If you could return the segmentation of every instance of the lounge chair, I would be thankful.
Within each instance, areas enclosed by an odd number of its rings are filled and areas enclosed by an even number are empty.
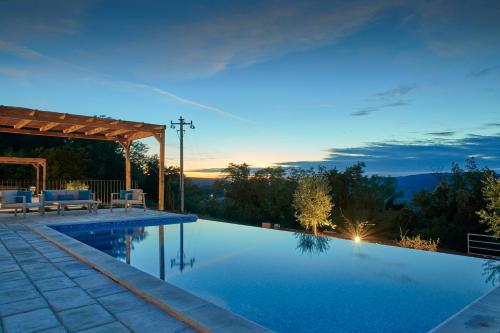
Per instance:
[[[125,211],[126,213],[128,208],[134,205],[138,205],[143,207],[145,212],[147,208],[145,198],[146,193],[144,193],[142,189],[132,189],[130,190],[123,190],[118,193],[111,193],[110,209],[111,213],[113,209],[113,205],[120,205],[125,207]]]
[[[43,207],[52,206],[56,206],[58,214],[64,215],[64,210],[69,206],[79,205],[86,206],[89,212],[97,213],[97,206],[101,202],[95,199],[95,193],[93,193],[89,190],[44,190],[42,193],[42,201]]]
[[[37,202],[33,202],[33,198],[39,196],[33,196],[30,191],[10,190],[4,190],[0,192],[0,209],[13,209],[16,217],[19,208],[23,214],[23,218],[26,218],[26,213],[30,208],[39,207],[39,213],[42,206],[41,199]]]

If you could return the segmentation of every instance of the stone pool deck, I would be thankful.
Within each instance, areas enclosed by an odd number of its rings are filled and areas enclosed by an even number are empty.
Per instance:
[[[101,222],[179,216],[163,212],[131,209],[126,214],[123,209],[115,209],[112,214],[107,210],[100,210],[98,214],[90,214],[85,211],[70,211],[64,217],[51,212],[44,215],[30,213],[26,219],[8,214],[0,214],[0,332],[184,332],[268,332],[265,328],[218,307],[120,261],[54,230],[46,225]]]
[[[477,300],[466,307],[431,331],[433,333],[476,333],[500,333],[500,285],[487,294],[481,297]]]

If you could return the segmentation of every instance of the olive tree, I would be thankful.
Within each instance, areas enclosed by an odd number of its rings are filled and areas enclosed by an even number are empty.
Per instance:
[[[486,224],[488,227],[487,232],[491,232],[495,238],[500,238],[500,178],[496,179],[493,173],[489,173],[486,178],[485,185],[483,189],[483,195],[487,203],[486,208],[481,210],[477,212],[480,218],[480,222]]]
[[[295,216],[302,226],[307,230],[312,230],[314,234],[317,234],[318,227],[330,226],[334,227],[331,223],[329,218],[333,207],[332,199],[330,194],[331,190],[327,179],[322,174],[313,174],[301,177],[298,181],[297,187],[293,197],[293,204],[295,211]]]

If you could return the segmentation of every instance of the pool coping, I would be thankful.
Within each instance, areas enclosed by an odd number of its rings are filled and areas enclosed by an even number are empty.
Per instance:
[[[31,230],[68,253],[111,279],[147,301],[154,304],[173,317],[186,323],[201,332],[240,332],[257,333],[272,332],[272,331],[254,322],[205,300],[171,284],[142,271],[111,256],[60,232],[50,226],[64,225],[89,224],[100,222],[94,219],[87,221],[73,221],[69,219],[64,221],[52,222],[45,221],[26,224]],[[135,217],[116,220],[104,220],[100,223],[141,220],[162,219],[161,217],[151,217],[145,216],[141,218]],[[176,215],[181,218],[187,215]]]

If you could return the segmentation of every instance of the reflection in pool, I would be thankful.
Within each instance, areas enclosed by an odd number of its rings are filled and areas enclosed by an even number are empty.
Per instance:
[[[349,240],[337,239],[209,221],[201,220],[191,223],[140,227],[114,226],[110,229],[58,229],[67,234],[138,268],[278,332],[426,332],[474,300],[493,288],[499,281],[499,262],[439,253],[434,253],[366,243],[356,244]]]

